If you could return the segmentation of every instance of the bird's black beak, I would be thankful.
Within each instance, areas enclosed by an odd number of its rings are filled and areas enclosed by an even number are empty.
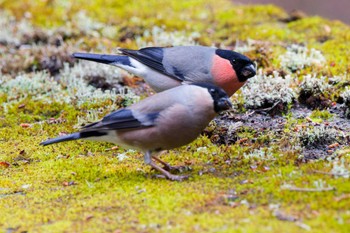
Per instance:
[[[216,112],[219,112],[227,110],[232,108],[232,104],[229,98],[225,97],[226,98],[220,98],[216,104],[215,108]]]
[[[247,65],[241,69],[241,76],[245,78],[246,80],[250,78],[255,76],[256,74],[256,68],[253,64],[249,64]]]

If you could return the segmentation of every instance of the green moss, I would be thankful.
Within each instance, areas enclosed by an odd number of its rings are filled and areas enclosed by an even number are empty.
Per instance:
[[[332,115],[329,111],[324,110],[324,111],[319,110],[315,110],[311,113],[310,117],[312,120],[316,122],[316,120],[321,120],[322,123],[322,120],[327,120],[333,117],[333,113]]]
[[[206,136],[202,136],[189,145],[162,154],[160,158],[174,165],[185,165],[189,167],[190,180],[178,183],[154,178],[155,172],[143,163],[143,155],[136,151],[126,151],[111,144],[85,141],[75,141],[45,147],[39,146],[39,142],[63,133],[75,132],[81,124],[103,116],[112,110],[129,105],[134,100],[119,96],[81,103],[75,95],[68,104],[49,95],[44,99],[37,98],[44,94],[39,86],[36,96],[10,90],[0,94],[0,231],[9,232],[12,227],[17,232],[232,232],[298,232],[310,229],[311,232],[348,232],[350,223],[349,204],[350,184],[346,176],[331,174],[336,169],[350,170],[349,149],[345,141],[335,153],[322,160],[315,160],[304,163],[300,162],[302,148],[297,134],[316,123],[333,120],[340,115],[332,114],[327,110],[313,110],[310,116],[312,123],[304,117],[296,117],[291,102],[285,115],[260,122],[263,126],[243,126],[230,133],[232,144],[215,145]],[[272,5],[234,5],[227,0],[156,1],[111,1],[107,0],[89,1],[4,1],[0,3],[1,8],[8,10],[20,21],[26,13],[35,30],[42,30],[52,37],[63,38],[61,42],[74,46],[74,50],[112,52],[115,47],[137,48],[136,37],[152,40],[143,36],[144,30],[151,30],[153,26],[164,26],[164,31],[199,32],[198,42],[205,45],[234,46],[239,39],[244,44],[248,38],[252,40],[252,50],[245,52],[264,69],[263,74],[278,71],[282,78],[291,71],[282,69],[279,56],[285,53],[288,45],[305,43],[307,47],[320,50],[326,59],[325,65],[304,67],[294,74],[290,89],[297,90],[307,74],[327,77],[327,82],[334,76],[342,77],[341,81],[332,84],[332,92],[324,98],[338,102],[340,93],[349,84],[345,73],[349,71],[349,27],[337,21],[330,21],[317,17],[309,17],[289,23],[280,21],[288,16],[283,10]],[[232,99],[235,103],[235,112],[225,115],[224,119],[232,123],[247,122],[254,117],[263,117],[264,110],[258,114],[245,109],[242,92],[238,91]],[[9,66],[14,78],[20,72],[28,72],[26,62],[36,65],[42,56],[23,55],[15,46],[9,45],[9,53],[5,52],[0,57],[12,60],[7,57],[11,50],[16,50],[15,66]],[[311,188],[319,189],[322,185],[335,189],[322,192],[292,192],[288,187]],[[75,20],[79,11],[85,11],[85,17],[91,23],[86,30]],[[280,130],[264,128],[265,123],[282,119]],[[115,37],[104,36],[103,31],[108,25],[117,30]],[[298,222],[279,220],[278,212],[297,218]],[[68,95],[64,84],[58,84],[58,90]],[[218,129],[219,125],[212,124],[208,131]],[[0,85],[8,80],[0,77]],[[40,41],[36,47],[49,42]],[[122,153],[127,156],[120,162]],[[54,34],[46,32],[48,27]]]

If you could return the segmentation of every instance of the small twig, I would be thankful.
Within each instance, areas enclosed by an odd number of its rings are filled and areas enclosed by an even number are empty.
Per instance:
[[[245,117],[249,117],[253,115],[254,113],[255,115],[255,110],[253,110],[251,111],[246,113],[245,116]]]
[[[258,109],[254,111],[258,113],[263,113],[270,112],[272,110],[281,103],[281,101],[278,101],[271,107],[266,108],[262,109]]]
[[[291,187],[283,187],[281,188],[287,190],[291,191],[306,192],[315,192],[332,191],[336,189],[334,187],[320,188],[307,188]]]
[[[307,231],[310,231],[311,229],[312,228],[308,225],[300,221],[296,221],[295,224],[301,228]]]
[[[334,176],[335,174],[330,172],[326,172],[317,170],[312,170],[313,173],[323,174],[327,175],[331,175]]]
[[[336,197],[333,199],[337,202],[341,201],[345,199],[350,199],[350,194],[348,193],[349,194],[344,194],[338,197]]]
[[[341,174],[329,172],[325,172],[316,170],[312,170],[312,172],[320,174],[331,175],[331,176],[342,177],[348,176],[348,174]]]

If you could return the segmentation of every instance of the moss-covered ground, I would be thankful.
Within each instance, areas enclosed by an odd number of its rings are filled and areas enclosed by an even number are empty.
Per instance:
[[[302,232],[350,232],[350,226],[350,91],[349,87],[350,27],[337,21],[331,21],[318,17],[292,17],[279,8],[271,5],[241,6],[225,0],[152,1],[9,1],[0,1],[0,231],[8,233],[17,232]],[[157,173],[144,164],[142,154],[136,151],[127,151],[113,144],[81,141],[69,142],[45,147],[39,146],[39,142],[63,133],[73,132],[83,125],[97,120],[112,110],[128,105],[153,93],[139,78],[111,66],[75,61],[70,57],[71,53],[81,51],[113,53],[117,47],[136,48],[144,46],[166,46],[187,44],[213,45],[242,52],[257,63],[260,72],[232,97],[234,110],[217,118],[196,141],[187,146],[163,153],[160,158],[174,165],[185,165],[188,169],[183,173],[191,175],[188,181],[174,182],[154,177]]]

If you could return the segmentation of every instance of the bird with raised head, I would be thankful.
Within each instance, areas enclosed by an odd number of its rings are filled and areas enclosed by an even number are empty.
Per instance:
[[[87,53],[74,53],[72,57],[116,66],[143,78],[157,93],[174,87],[184,83],[207,83],[216,85],[224,89],[229,96],[232,96],[238,89],[244,85],[247,80],[256,75],[256,68],[253,62],[247,57],[239,53],[233,51],[203,46],[177,46],[173,47],[153,47],[143,48],[139,50],[119,49],[121,54],[115,55],[111,55]]]

